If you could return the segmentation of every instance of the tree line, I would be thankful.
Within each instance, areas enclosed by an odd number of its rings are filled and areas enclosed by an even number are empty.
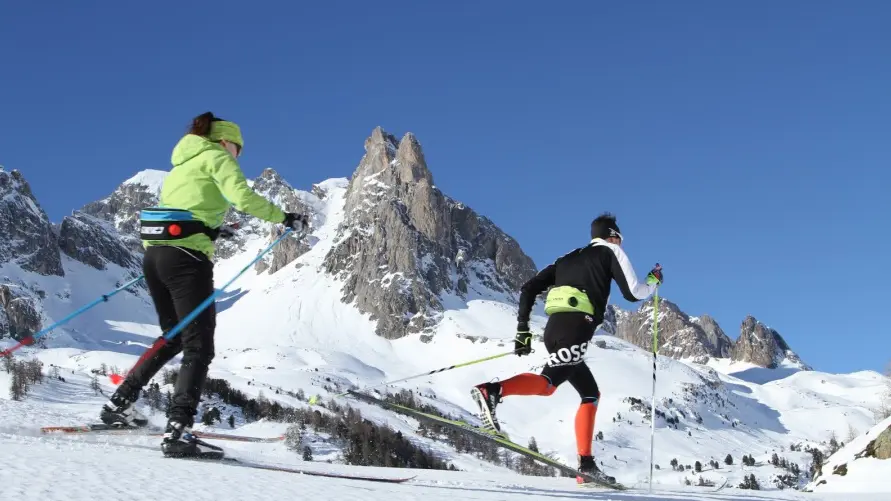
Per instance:
[[[481,459],[513,470],[525,475],[536,476],[553,476],[557,474],[556,469],[537,462],[529,457],[512,452],[500,450],[500,446],[491,441],[468,432],[461,432],[449,427],[433,422],[426,423],[419,420],[419,435],[444,441],[453,447],[460,453],[470,453]],[[443,413],[434,406],[418,401],[412,391],[403,389],[394,394],[387,394],[383,399],[392,403],[451,420],[460,420],[457,418]],[[534,437],[531,437],[527,447],[536,452],[540,452]]]
[[[285,435],[290,448],[305,458],[312,458],[312,450],[306,439],[306,430],[327,434],[342,447],[344,462],[354,465],[453,470],[457,469],[454,465],[437,457],[434,453],[415,444],[400,432],[365,419],[357,409],[331,401],[319,401],[318,405],[327,412],[312,408],[292,407],[264,397],[262,392],[255,398],[231,386],[225,379],[207,378],[203,392],[205,396],[216,396],[226,404],[241,408],[246,422],[262,419],[293,424]],[[418,432],[420,436],[438,439],[452,446],[460,453],[469,453],[483,460],[506,467],[525,475],[554,476],[557,470],[510,451],[502,451],[497,444],[484,438],[433,423],[420,422]],[[388,395],[385,400],[424,412],[445,417],[436,407],[418,401],[411,390],[402,390],[398,393]],[[539,452],[534,436],[528,444],[530,449]],[[303,391],[285,393],[298,398],[305,398]],[[175,384],[176,374],[169,374],[166,381]]]
[[[23,400],[30,390],[33,385],[42,383],[44,379],[43,370],[43,363],[36,359],[26,360],[15,360],[10,353],[4,357],[3,367],[6,372],[11,374],[10,395],[13,400],[19,401]]]
[[[304,459],[312,461],[312,450],[304,438],[308,429],[327,435],[342,448],[344,462],[353,465],[428,469],[457,470],[454,466],[410,441],[402,433],[363,418],[359,410],[330,401],[318,403],[323,410],[301,407],[294,407],[263,397],[262,390],[256,399],[231,386],[226,380],[207,378],[202,392],[206,397],[216,396],[228,405],[241,408],[246,422],[262,419],[277,422],[291,423],[286,436],[286,442],[290,448],[301,454]],[[165,373],[165,384],[175,384],[176,373]],[[234,419],[230,415],[230,426]]]

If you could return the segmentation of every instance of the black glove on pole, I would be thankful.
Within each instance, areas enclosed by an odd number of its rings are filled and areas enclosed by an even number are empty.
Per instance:
[[[515,339],[515,351],[518,356],[521,356],[530,354],[532,350],[531,345],[531,340],[532,336],[527,322],[518,322],[517,331]]]
[[[304,227],[308,224],[308,219],[305,215],[293,213],[285,213],[285,217],[281,224],[292,229],[296,233],[303,231]]]

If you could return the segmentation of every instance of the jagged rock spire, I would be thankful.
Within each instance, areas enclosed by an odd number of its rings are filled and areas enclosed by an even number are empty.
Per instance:
[[[401,140],[377,126],[365,142],[365,153],[351,178],[346,198],[345,219],[339,231],[339,242],[325,259],[326,270],[345,280],[344,301],[355,301],[360,310],[371,313],[378,321],[378,334],[392,338],[423,331],[435,325],[443,310],[443,297],[450,295],[465,297],[470,294],[487,295],[514,295],[521,284],[535,273],[534,262],[522,252],[516,241],[505,234],[490,221],[445,195],[436,187],[420,142],[412,133],[406,133]],[[465,259],[455,260],[460,252]]]

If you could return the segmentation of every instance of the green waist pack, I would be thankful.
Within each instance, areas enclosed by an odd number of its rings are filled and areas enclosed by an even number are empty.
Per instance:
[[[549,315],[560,312],[580,312],[594,315],[594,309],[586,293],[574,287],[568,286],[560,286],[550,290],[547,296],[545,304],[545,313]]]

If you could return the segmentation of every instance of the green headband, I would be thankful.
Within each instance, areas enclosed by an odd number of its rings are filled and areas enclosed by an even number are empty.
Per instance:
[[[211,129],[208,138],[213,141],[219,141],[224,140],[238,144],[240,148],[244,147],[243,139],[239,127],[235,123],[227,121],[213,121],[211,124]]]

